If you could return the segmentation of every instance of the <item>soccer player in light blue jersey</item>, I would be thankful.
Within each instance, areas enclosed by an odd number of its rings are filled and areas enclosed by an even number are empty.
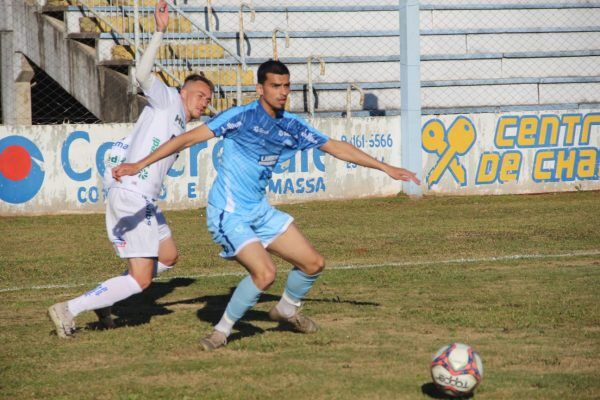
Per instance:
[[[268,312],[271,319],[287,325],[302,333],[311,333],[318,329],[314,321],[299,312],[301,302],[318,278],[325,265],[324,259],[295,225],[292,217],[270,205],[266,196],[266,188],[275,166],[289,159],[298,151],[317,148],[339,159],[383,171],[393,179],[420,183],[414,172],[379,161],[348,143],[328,138],[297,116],[284,110],[290,91],[290,73],[282,62],[270,60],[262,64],[258,69],[256,89],[261,98],[252,103],[227,110],[205,124],[174,138],[143,159],[133,163],[122,164],[113,170],[113,177],[118,180],[123,176],[135,174],[152,163],[190,146],[217,136],[223,138],[223,153],[217,176],[209,193],[207,209],[207,224],[214,241],[222,247],[221,257],[238,261],[249,273],[237,286],[221,319],[208,336],[201,341],[202,348],[210,351],[225,345],[234,325],[258,300],[260,296],[274,281],[277,269],[270,255],[275,254],[293,265],[280,301]]]

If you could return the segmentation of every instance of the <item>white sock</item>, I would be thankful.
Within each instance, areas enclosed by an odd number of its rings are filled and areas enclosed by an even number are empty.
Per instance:
[[[301,302],[296,302],[291,299],[287,296],[285,292],[284,292],[281,298],[276,307],[280,314],[288,318],[289,318],[296,314],[297,311],[301,304]]]
[[[165,272],[171,271],[170,270],[174,267],[172,266],[168,266],[158,261],[157,262],[155,267],[154,276],[157,276]]]
[[[119,301],[141,292],[141,288],[135,279],[129,275],[125,275],[112,278],[100,284],[99,286],[83,295],[69,301],[68,306],[69,311],[75,316],[84,311],[88,311],[110,306]]]
[[[221,319],[214,329],[219,331],[223,333],[228,337],[231,333],[231,331],[235,322],[228,318],[226,313],[224,313]]]

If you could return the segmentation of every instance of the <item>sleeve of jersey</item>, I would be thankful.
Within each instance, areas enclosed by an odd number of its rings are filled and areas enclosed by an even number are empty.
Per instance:
[[[290,119],[290,125],[288,128],[288,132],[292,133],[296,139],[297,143],[297,150],[301,150],[300,151],[322,146],[329,140],[329,137],[319,131],[310,125],[305,121],[299,117],[293,114],[286,113],[286,117]]]
[[[207,127],[218,137],[222,136],[225,137],[233,134],[238,131],[244,122],[244,113],[245,109],[242,107],[235,107],[218,114],[206,123]]]
[[[151,106],[158,109],[164,109],[169,107],[178,95],[175,89],[169,87],[154,75],[151,75],[151,85],[149,89],[144,92]]]

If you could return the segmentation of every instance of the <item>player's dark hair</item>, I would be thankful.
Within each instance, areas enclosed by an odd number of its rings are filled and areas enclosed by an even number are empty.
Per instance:
[[[213,90],[214,92],[214,85],[209,79],[204,76],[205,75],[201,73],[199,74],[192,74],[186,77],[186,78],[182,87],[182,88],[185,87],[188,82],[194,82],[199,81],[203,82],[208,85],[212,93]]]
[[[291,75],[286,65],[282,62],[270,59],[259,66],[257,74],[257,80],[259,84],[263,84],[267,78],[267,73],[271,73],[279,75]]]

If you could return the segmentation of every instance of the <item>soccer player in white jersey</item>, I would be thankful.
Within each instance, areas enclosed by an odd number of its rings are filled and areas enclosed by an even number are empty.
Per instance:
[[[149,286],[154,275],[169,270],[177,261],[178,253],[168,225],[156,201],[160,193],[162,182],[178,155],[173,154],[131,176],[125,177],[119,181],[112,179],[110,168],[125,160],[138,160],[164,143],[184,132],[186,123],[201,116],[212,99],[213,84],[202,75],[192,75],[187,78],[179,93],[175,88],[168,87],[151,72],[156,55],[168,24],[168,8],[165,0],[157,2],[155,13],[156,30],[141,60],[136,73],[136,78],[150,104],[144,109],[129,136],[115,143],[109,157],[105,187],[108,191],[106,206],[106,222],[108,235],[118,256],[128,259],[128,273],[107,280],[94,289],[74,299],[51,306],[48,311],[59,337],[70,338],[75,330],[74,318],[82,312],[94,310],[105,327],[114,327],[109,306],[142,291]]]
[[[122,164],[113,170],[114,179],[123,179],[128,175],[135,175],[152,163],[199,142],[218,136],[223,137],[223,152],[217,176],[208,197],[207,224],[214,241],[222,246],[222,257],[236,260],[250,273],[237,286],[221,319],[210,334],[200,342],[204,350],[210,351],[225,345],[235,323],[257,302],[260,295],[274,282],[277,269],[270,255],[275,254],[293,265],[280,301],[268,312],[271,319],[287,325],[299,332],[308,333],[317,331],[317,324],[299,312],[301,302],[324,268],[324,258],[311,244],[293,222],[293,218],[271,206],[266,199],[266,187],[275,166],[289,159],[298,151],[315,147],[339,159],[382,171],[397,180],[420,182],[413,172],[381,162],[348,143],[329,138],[295,115],[283,110],[290,92],[290,73],[282,62],[270,60],[260,66],[257,72],[259,101],[227,110],[206,123],[169,141],[154,152],[138,162]]]

